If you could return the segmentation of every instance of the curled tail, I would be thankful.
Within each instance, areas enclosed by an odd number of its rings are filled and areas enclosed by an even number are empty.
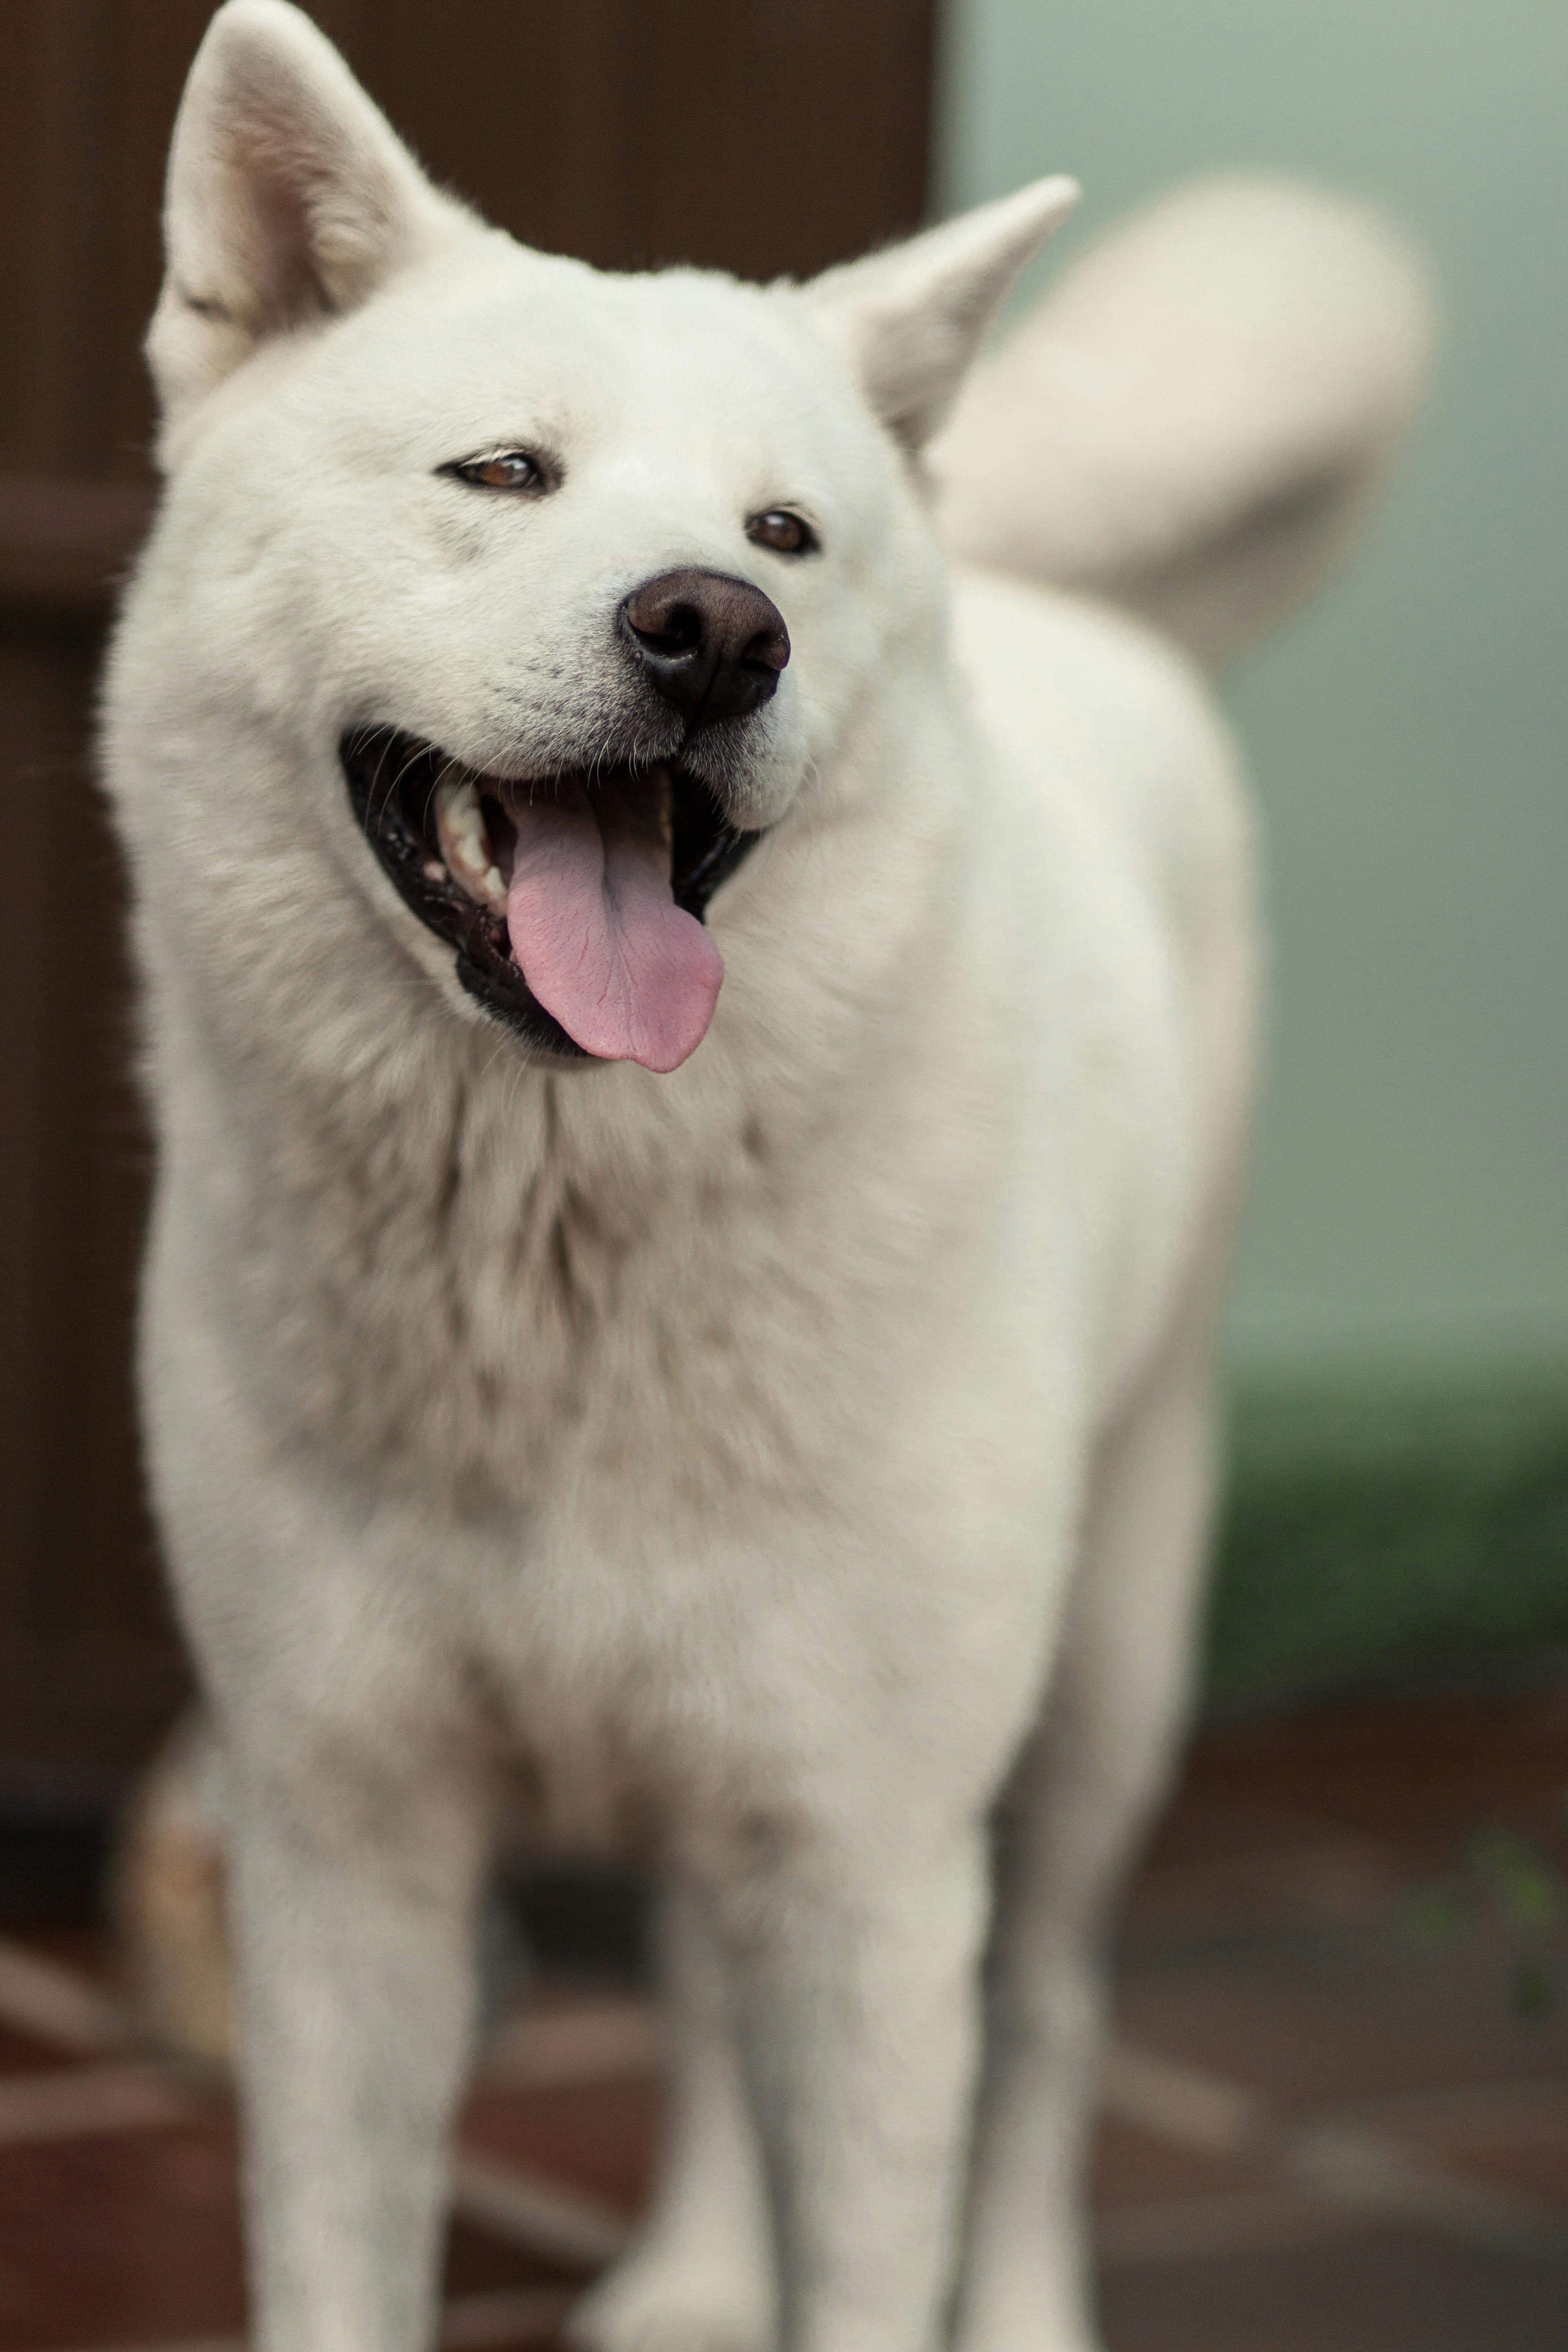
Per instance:
[[[1187,186],[1111,232],[1068,273],[973,377],[932,455],[944,542],[958,560],[1100,595],[1142,615],[1205,662],[1218,663],[1272,621],[1337,555],[1415,412],[1433,341],[1433,303],[1421,265],[1390,226],[1361,205],[1289,182],[1228,178]]]

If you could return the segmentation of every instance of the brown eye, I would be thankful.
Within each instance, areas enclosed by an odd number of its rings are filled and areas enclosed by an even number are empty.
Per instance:
[[[524,451],[511,450],[451,464],[441,470],[478,486],[501,491],[540,491],[550,486],[540,462]]]
[[[785,554],[802,554],[814,551],[818,543],[811,528],[802,517],[787,509],[769,509],[752,518],[747,527],[747,535],[752,542]]]

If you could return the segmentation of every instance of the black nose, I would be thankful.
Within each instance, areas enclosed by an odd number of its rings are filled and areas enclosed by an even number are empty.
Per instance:
[[[748,715],[773,695],[779,675],[790,658],[790,642],[783,616],[766,595],[741,579],[694,567],[668,571],[645,583],[624,600],[618,614],[620,629],[657,691],[680,713],[690,728]]]

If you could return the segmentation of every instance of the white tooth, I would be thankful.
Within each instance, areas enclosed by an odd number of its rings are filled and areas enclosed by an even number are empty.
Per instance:
[[[496,864],[473,779],[456,767],[447,767],[437,790],[436,803],[437,834],[448,872],[468,895],[496,911],[505,911],[506,888]]]

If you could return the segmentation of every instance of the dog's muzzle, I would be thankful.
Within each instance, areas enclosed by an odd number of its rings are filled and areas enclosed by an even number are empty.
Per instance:
[[[680,1031],[642,1051],[636,1030],[625,1044],[612,1024],[607,1054],[591,1021],[574,1020],[592,1034],[585,1045],[536,995],[517,950],[519,856],[536,856],[542,809],[560,832],[601,825],[608,896],[617,873],[628,877],[639,924],[650,927],[673,980],[655,962],[653,982],[634,971],[645,991],[656,983],[701,992],[701,950],[649,906],[650,877],[668,844],[668,890],[673,908],[702,924],[714,892],[740,865],[762,835],[731,824],[712,789],[676,761],[623,764],[594,773],[517,781],[474,771],[430,743],[387,728],[363,728],[344,734],[339,751],[354,814],[377,858],[404,901],[430,931],[455,950],[457,977],[464,990],[533,1052],[567,1064],[630,1057],[659,1069],[685,1057]],[[703,692],[731,706],[709,710],[713,719],[734,715],[740,685],[728,673],[750,659],[776,684],[777,667],[745,652],[760,633],[752,628],[738,653],[694,656],[712,670]],[[543,888],[550,887],[548,835],[543,842]],[[688,1032],[700,1015],[687,1012]]]

